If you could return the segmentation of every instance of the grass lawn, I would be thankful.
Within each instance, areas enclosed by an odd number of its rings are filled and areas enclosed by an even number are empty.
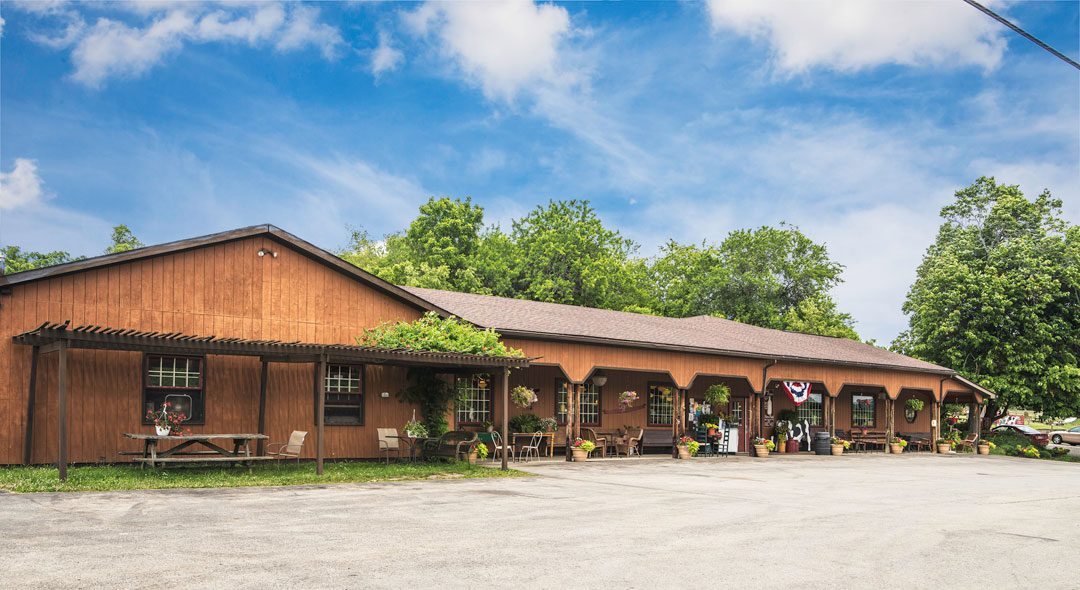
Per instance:
[[[239,467],[171,468],[166,470],[140,469],[132,465],[78,466],[69,468],[67,482],[59,482],[57,468],[45,466],[26,467],[22,466],[0,467],[0,490],[22,493],[35,492],[102,491],[149,489],[272,486],[337,483],[351,483],[461,478],[515,477],[528,475],[523,472],[512,470],[505,472],[495,469],[470,465],[466,463],[410,463],[335,462],[326,463],[323,476],[316,475],[314,462],[288,465],[256,465],[250,468]]]

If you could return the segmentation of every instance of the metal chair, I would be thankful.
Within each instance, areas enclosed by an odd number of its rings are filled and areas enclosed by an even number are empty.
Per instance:
[[[717,431],[718,433],[716,440],[717,450],[717,454],[723,457],[727,457],[729,453],[730,431],[727,424],[721,421]]]
[[[401,452],[402,448],[400,444],[400,439],[397,430],[393,428],[378,428],[377,431],[379,450],[384,454],[386,462],[388,465],[390,453],[396,451],[400,460]]]
[[[517,457],[518,461],[523,461],[523,455],[526,462],[530,456],[535,455],[538,460],[540,459],[540,445],[543,439],[543,433],[537,430],[530,438],[529,443],[518,448],[517,453]]]
[[[275,458],[281,461],[295,458],[298,464],[302,453],[302,449],[308,433],[305,431],[293,431],[287,443],[272,443],[267,446],[267,455]],[[276,445],[277,449],[273,450]]]
[[[492,448],[489,454],[489,458],[493,461],[498,457],[498,453],[508,453],[507,458],[515,458],[515,450],[513,445],[506,445],[498,431],[492,431]]]

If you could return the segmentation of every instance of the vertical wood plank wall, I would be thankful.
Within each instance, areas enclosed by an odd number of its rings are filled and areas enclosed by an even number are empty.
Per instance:
[[[362,330],[386,321],[410,320],[420,316],[418,310],[319,263],[268,237],[255,237],[13,286],[12,294],[0,297],[0,450],[0,464],[21,462],[31,348],[14,344],[10,337],[48,321],[70,320],[74,323],[191,334],[323,343],[352,343]],[[120,450],[136,450],[137,444],[121,437],[122,432],[148,430],[142,423],[142,354],[129,352],[70,350],[70,390],[69,397],[70,455],[73,462],[117,461]],[[191,427],[194,432],[257,431],[259,359],[214,356],[207,359],[205,377],[206,425]],[[399,427],[408,419],[412,407],[379,397],[380,391],[397,392],[404,382],[404,369],[370,366],[366,370],[365,426],[327,426],[327,457],[356,457],[377,455],[375,427]],[[314,431],[312,365],[270,364],[267,413],[268,433],[273,441],[285,441],[293,429]],[[55,461],[57,407],[56,354],[44,354],[40,360],[32,461]],[[278,257],[256,255],[259,248],[278,252]],[[313,455],[313,445],[307,445],[306,454]]]

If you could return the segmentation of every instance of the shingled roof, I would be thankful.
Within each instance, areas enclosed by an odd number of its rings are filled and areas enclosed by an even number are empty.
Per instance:
[[[768,329],[710,316],[671,318],[568,305],[411,287],[401,288],[473,324],[495,330],[508,337],[541,338],[556,340],[589,342],[759,358],[817,362],[953,374],[950,369],[853,340]]]

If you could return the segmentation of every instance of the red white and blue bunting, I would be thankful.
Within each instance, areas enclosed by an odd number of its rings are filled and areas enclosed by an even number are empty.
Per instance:
[[[783,384],[789,396],[796,406],[800,406],[809,398],[811,391],[811,383],[805,382],[784,381]]]

